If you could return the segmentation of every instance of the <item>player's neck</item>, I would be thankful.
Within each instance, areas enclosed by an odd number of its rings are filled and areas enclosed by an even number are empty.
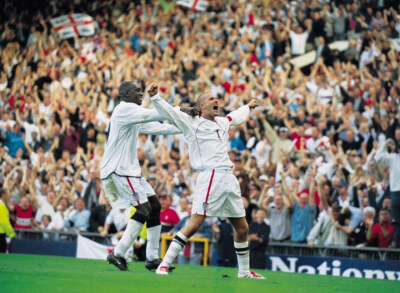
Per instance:
[[[205,113],[203,113],[202,116],[203,118],[208,120],[215,121],[215,117],[213,116],[211,116]]]

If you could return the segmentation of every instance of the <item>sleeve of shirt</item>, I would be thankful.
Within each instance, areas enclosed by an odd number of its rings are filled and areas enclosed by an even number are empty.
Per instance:
[[[177,214],[174,210],[171,214],[172,219],[170,220],[175,224],[173,225],[177,225],[180,221],[178,214]]]
[[[390,155],[387,151],[387,149],[385,145],[378,150],[375,156],[375,160],[380,164],[387,167],[390,167],[392,162],[391,153]]]
[[[87,231],[89,224],[90,215],[90,211],[86,210],[88,211],[85,211],[84,218],[84,224],[82,228],[85,231]]]
[[[229,121],[230,126],[234,126],[240,124],[244,122],[248,119],[250,112],[250,108],[246,105],[245,105],[228,114],[226,117]]]
[[[0,207],[0,225],[2,229],[3,229],[7,236],[8,237],[13,238],[15,235],[15,233],[10,223],[9,218],[9,213],[5,205],[1,204]]]
[[[320,232],[323,220],[319,221],[318,221],[316,225],[312,228],[307,237],[307,242],[315,242],[320,234],[321,234]]]
[[[113,113],[114,117],[113,117],[116,122],[122,124],[127,124],[125,125],[143,123],[155,121],[161,121],[166,118],[162,117],[156,109],[147,109],[139,106],[133,103],[125,103],[119,107],[118,110]]]
[[[144,123],[140,125],[139,132],[144,134],[163,135],[178,134],[182,133],[182,131],[176,127],[172,125],[168,124],[164,124],[157,122],[147,122],[149,123]]]
[[[172,107],[169,103],[164,100],[158,93],[150,98],[152,103],[157,111],[166,119],[173,125],[180,129],[183,133],[187,135],[194,134],[195,129],[192,125],[193,118],[192,118],[187,114],[181,111],[177,108]]]

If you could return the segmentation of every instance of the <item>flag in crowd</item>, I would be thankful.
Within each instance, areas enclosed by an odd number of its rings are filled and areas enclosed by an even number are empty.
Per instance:
[[[209,4],[207,0],[178,0],[177,3],[179,5],[187,7],[197,11],[206,11],[208,4]]]
[[[51,24],[60,35],[62,39],[72,38],[76,36],[92,36],[95,32],[94,23],[92,17],[86,14],[78,13],[72,14],[64,15],[51,19]]]

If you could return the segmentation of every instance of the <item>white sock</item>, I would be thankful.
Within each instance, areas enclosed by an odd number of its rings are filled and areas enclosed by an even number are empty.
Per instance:
[[[179,231],[175,236],[171,243],[163,260],[160,266],[165,266],[167,267],[173,262],[185,245],[187,241],[187,237],[185,236]]]
[[[159,249],[161,230],[161,225],[160,225],[149,228],[147,228],[147,237],[146,256],[147,260],[151,261],[159,258]]]
[[[247,241],[242,243],[234,242],[234,245],[237,256],[238,262],[239,273],[245,273],[249,272],[249,246]]]
[[[131,219],[129,219],[126,230],[114,250],[114,255],[120,257],[124,257],[126,252],[133,244],[135,239],[136,239],[143,227],[143,224]]]

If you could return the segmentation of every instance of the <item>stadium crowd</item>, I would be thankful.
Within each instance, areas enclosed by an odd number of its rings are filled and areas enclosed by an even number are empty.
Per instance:
[[[210,91],[218,96],[224,115],[253,98],[260,99],[260,104],[247,123],[229,131],[230,153],[240,184],[250,226],[249,240],[254,251],[264,251],[269,241],[306,243],[311,247],[317,245],[399,247],[400,213],[400,85],[399,72],[400,6],[397,0],[367,1],[346,0],[338,1],[210,1],[206,12],[196,12],[169,1],[2,1],[0,13],[0,72],[1,184],[12,195],[8,205],[15,228],[98,232],[104,235],[123,231],[127,211],[113,211],[103,195],[99,173],[110,116],[118,102],[118,87],[123,81],[134,80],[144,87],[152,82],[158,83],[163,96],[173,105],[192,106],[200,93]],[[187,149],[183,136],[155,137],[141,134],[138,153],[144,175],[161,198],[163,233],[173,234],[173,227],[188,216],[196,175],[189,166]],[[52,17],[78,12],[87,13],[95,20],[96,34],[91,37],[77,37],[63,41],[49,22]],[[229,225],[216,219],[209,219],[202,230],[203,235],[216,238],[223,246],[230,234]],[[293,65],[289,60],[314,50],[316,57],[312,64],[302,67]],[[327,45],[336,41],[349,42],[345,50]],[[148,97],[143,104],[150,106]]]

